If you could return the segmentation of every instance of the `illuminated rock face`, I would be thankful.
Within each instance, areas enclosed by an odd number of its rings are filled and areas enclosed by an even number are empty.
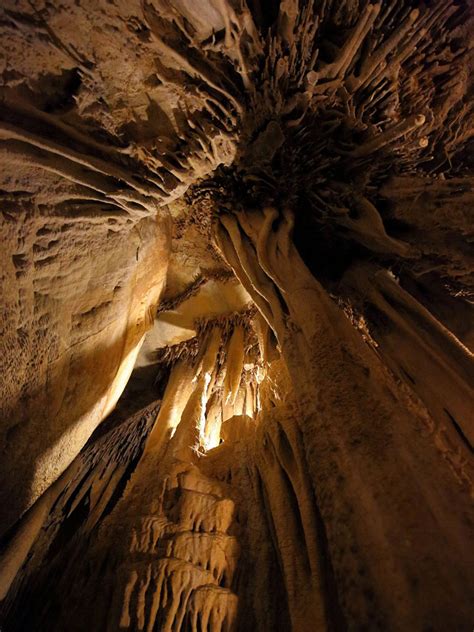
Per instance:
[[[150,2],[65,2],[47,5],[6,0],[1,9],[0,191],[2,331],[1,335],[0,626],[7,631],[175,631],[470,630],[474,619],[473,412],[472,208],[473,195],[472,20],[468,3],[412,0],[353,1],[157,0]]]
[[[123,222],[81,218],[70,218],[24,213],[19,208],[3,215],[2,284],[3,313],[2,354],[2,439],[4,453],[0,463],[2,513],[1,522],[3,532],[70,464],[97,426],[114,407],[132,371],[143,337],[153,322],[153,315],[165,282],[169,246],[165,222],[145,218],[132,227]]]

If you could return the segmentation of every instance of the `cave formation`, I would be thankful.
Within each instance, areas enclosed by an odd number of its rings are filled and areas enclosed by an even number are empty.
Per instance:
[[[3,0],[0,8],[1,292],[0,625],[2,632],[170,632],[471,631],[474,624],[474,415],[473,220],[474,198],[473,15],[467,0]]]

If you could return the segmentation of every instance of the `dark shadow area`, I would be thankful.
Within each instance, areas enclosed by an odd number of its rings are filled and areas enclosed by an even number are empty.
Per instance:
[[[163,393],[169,376],[169,370],[163,370],[163,365],[151,364],[151,365],[140,367],[134,369],[124,390],[115,408],[104,420],[97,428],[91,437],[87,445],[94,442],[99,438],[129,419],[139,411],[158,399],[161,399]]]

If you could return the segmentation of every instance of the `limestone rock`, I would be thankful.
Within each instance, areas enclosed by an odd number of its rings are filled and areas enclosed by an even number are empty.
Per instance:
[[[472,12],[468,0],[201,0],[59,0],[6,0],[0,9],[0,161],[1,291],[0,627],[7,632],[162,631],[173,632],[305,632],[337,630],[471,630],[474,617],[473,298],[472,224],[474,138]]]

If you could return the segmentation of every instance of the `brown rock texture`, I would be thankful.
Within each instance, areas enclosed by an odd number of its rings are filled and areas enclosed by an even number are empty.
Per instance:
[[[1,297],[0,348],[0,627],[6,632],[119,631],[205,632],[374,630],[471,631],[474,620],[474,430],[473,205],[474,201],[473,14],[467,0],[60,0],[5,0],[0,8],[0,151]]]
[[[41,215],[33,210],[22,213],[19,207],[3,214],[2,235],[6,244],[2,252],[2,339],[1,370],[5,378],[2,383],[2,445],[1,478],[7,484],[1,487],[2,523],[3,529],[40,495],[72,461],[102,419],[112,410],[128,379],[143,337],[153,321],[153,314],[166,278],[168,243],[165,224],[151,218],[142,220],[131,228],[114,221]]]

